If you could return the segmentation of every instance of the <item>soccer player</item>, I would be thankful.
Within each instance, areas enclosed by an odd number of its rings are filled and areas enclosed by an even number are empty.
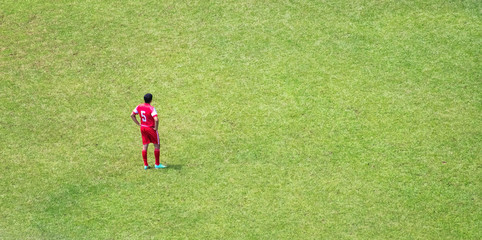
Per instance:
[[[149,169],[150,167],[147,161],[147,151],[149,143],[154,143],[155,167],[156,169],[165,168],[167,167],[159,163],[160,147],[158,131],[158,125],[159,123],[157,113],[154,107],[150,105],[152,98],[152,94],[148,93],[144,97],[145,103],[139,105],[135,108],[131,114],[132,120],[140,127],[142,138],[143,146],[142,155],[144,163],[144,169]],[[140,114],[141,123],[139,123],[136,116],[138,114]]]

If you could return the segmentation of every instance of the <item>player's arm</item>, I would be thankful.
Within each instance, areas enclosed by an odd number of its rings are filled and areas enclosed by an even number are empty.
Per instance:
[[[133,111],[131,114],[131,117],[135,124],[136,123],[139,127],[140,125],[140,123],[138,121],[136,117],[136,115]]]
[[[158,128],[159,120],[157,116],[152,117],[154,118],[155,124],[154,130],[156,130],[157,132]]]

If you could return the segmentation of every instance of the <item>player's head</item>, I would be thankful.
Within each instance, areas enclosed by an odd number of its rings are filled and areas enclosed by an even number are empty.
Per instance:
[[[152,100],[152,94],[148,93],[145,95],[144,94],[144,99],[145,103],[150,103]]]

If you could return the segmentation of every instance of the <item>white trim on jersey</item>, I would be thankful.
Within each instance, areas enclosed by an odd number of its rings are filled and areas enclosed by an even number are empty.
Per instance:
[[[133,111],[133,113],[138,114],[137,106]]]
[[[152,109],[151,116],[156,116],[157,114],[157,112],[153,106]]]

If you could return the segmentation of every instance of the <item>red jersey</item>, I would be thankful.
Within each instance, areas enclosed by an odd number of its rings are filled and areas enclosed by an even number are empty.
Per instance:
[[[134,114],[140,114],[141,124],[142,127],[155,127],[155,123],[154,119],[157,115],[155,108],[148,103],[144,103],[137,106],[133,111]]]

